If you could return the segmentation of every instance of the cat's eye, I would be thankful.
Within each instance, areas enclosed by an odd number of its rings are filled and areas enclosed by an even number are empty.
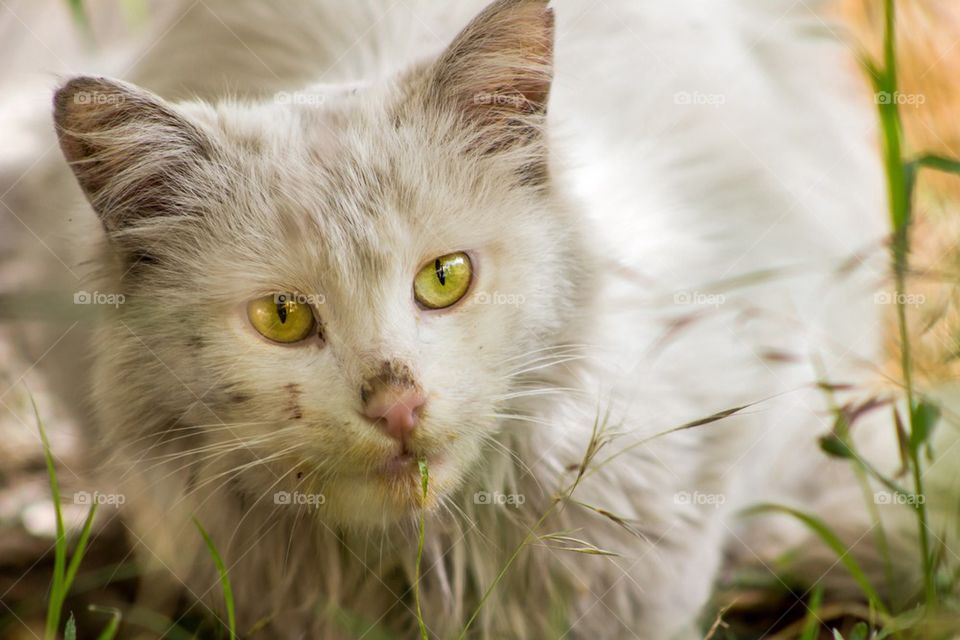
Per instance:
[[[439,257],[425,265],[416,276],[414,282],[414,291],[416,299],[423,307],[430,309],[443,309],[451,306],[463,298],[470,286],[473,274],[471,261],[467,254],[458,252]]]
[[[316,320],[310,306],[297,301],[293,294],[273,294],[250,301],[247,306],[247,313],[249,321],[256,331],[269,340],[279,343],[288,344],[303,341],[315,332]]]

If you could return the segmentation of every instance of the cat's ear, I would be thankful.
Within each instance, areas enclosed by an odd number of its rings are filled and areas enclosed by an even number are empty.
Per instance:
[[[114,234],[144,219],[173,215],[188,215],[195,211],[198,203],[197,177],[213,156],[213,145],[208,136],[181,111],[150,92],[120,81],[95,77],[77,77],[67,82],[54,96],[54,118],[60,146],[83,191],[98,215],[108,234]]]
[[[480,131],[480,143],[485,150],[492,151],[540,135],[549,97],[553,75],[554,15],[546,0],[497,0],[478,16],[462,31],[434,65],[431,71],[429,95],[440,107],[457,110]]]

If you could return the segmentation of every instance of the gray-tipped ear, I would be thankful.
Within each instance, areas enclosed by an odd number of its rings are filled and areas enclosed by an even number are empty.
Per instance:
[[[489,151],[511,144],[519,136],[527,138],[538,133],[547,107],[553,76],[554,15],[546,0],[497,0],[472,21],[458,36],[433,67],[428,100],[433,100],[439,107],[456,109],[464,115],[466,121],[483,130]]]
[[[100,218],[108,234],[116,233],[141,220],[170,215],[189,215],[197,210],[196,176],[213,156],[213,144],[196,124],[156,95],[127,83],[99,77],[77,77],[69,81],[55,93],[53,102],[55,123],[60,146],[83,191]]]

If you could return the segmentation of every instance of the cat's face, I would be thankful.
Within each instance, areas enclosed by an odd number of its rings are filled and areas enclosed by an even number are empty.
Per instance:
[[[105,348],[119,352],[153,383],[130,385],[150,395],[180,425],[200,425],[202,451],[225,453],[204,458],[217,472],[251,463],[235,478],[246,495],[271,506],[278,491],[322,496],[323,512],[340,523],[369,524],[404,517],[423,504],[417,460],[426,460],[430,475],[429,506],[448,494],[481,465],[485,441],[495,435],[500,414],[574,311],[578,241],[575,221],[550,187],[542,127],[548,89],[552,17],[541,3],[499,2],[476,20],[439,60],[393,82],[357,90],[318,89],[260,105],[170,105],[145,92],[107,80],[83,78],[72,81],[57,95],[57,117],[64,151],[106,229],[123,275],[118,284],[129,298],[107,335]]]

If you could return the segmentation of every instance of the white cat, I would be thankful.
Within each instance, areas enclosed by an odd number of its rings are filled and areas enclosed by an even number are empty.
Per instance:
[[[104,313],[93,351],[91,439],[101,482],[126,496],[124,511],[146,566],[155,568],[142,599],[148,607],[171,601],[181,586],[213,611],[223,611],[215,570],[191,519],[206,527],[229,567],[241,630],[256,637],[354,638],[375,625],[412,638],[418,515],[427,510],[420,596],[429,636],[507,638],[693,638],[725,552],[754,562],[802,538],[788,523],[738,517],[739,508],[771,499],[818,511],[840,504],[853,553],[871,528],[846,465],[828,463],[815,444],[832,422],[819,381],[867,386],[881,357],[882,312],[874,297],[887,275],[885,210],[872,103],[842,42],[811,8],[786,2],[664,3],[499,0],[454,34],[482,4],[303,2],[292,6],[218,0],[179,13],[126,76],[139,86],[95,76],[73,77],[56,92],[54,115],[61,148],[106,234],[92,255],[99,273],[82,288],[124,297]],[[424,499],[418,461],[430,471]]]

